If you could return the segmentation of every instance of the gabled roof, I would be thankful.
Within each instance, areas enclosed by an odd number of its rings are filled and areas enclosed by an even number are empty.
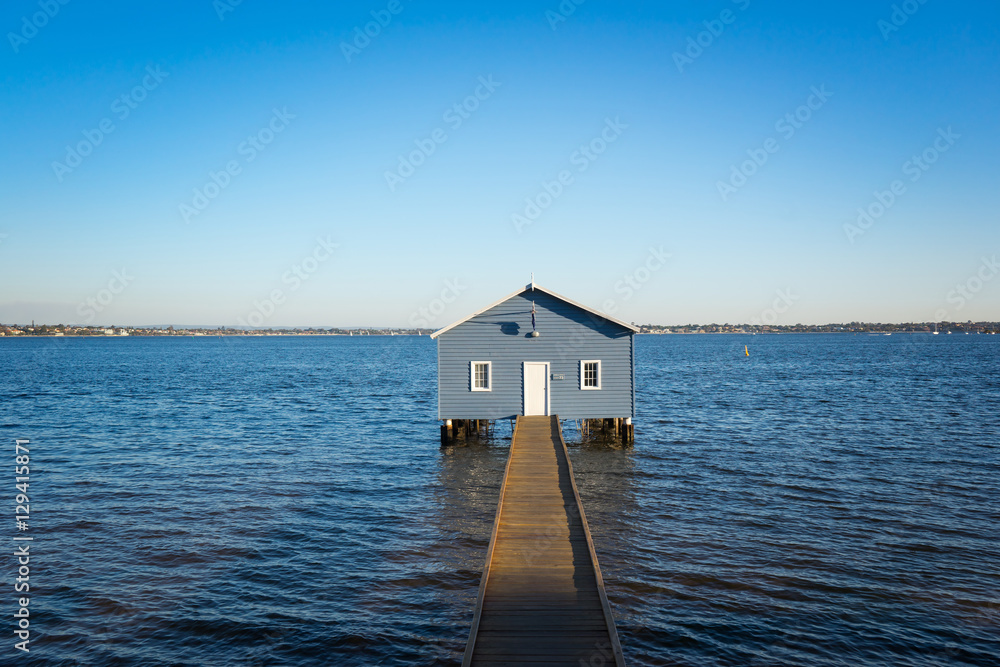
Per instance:
[[[434,339],[452,329],[497,306],[527,291],[539,291],[605,320],[619,325],[635,333],[639,333],[639,328],[607,315],[597,310],[590,308],[540,286],[532,282],[524,287],[481,309],[431,334],[430,338]]]

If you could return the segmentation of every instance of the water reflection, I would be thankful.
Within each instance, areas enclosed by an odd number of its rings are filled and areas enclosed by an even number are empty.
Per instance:
[[[440,582],[433,590],[438,602],[434,607],[442,612],[442,624],[432,651],[435,664],[460,664],[467,640],[494,519],[510,442],[503,438],[504,430],[501,426],[495,439],[464,443],[440,448],[436,483],[433,492],[433,510],[430,518],[435,538],[429,556],[437,565]]]
[[[6,410],[0,436],[38,438],[47,590],[36,602],[50,663],[369,665],[457,664],[466,640],[510,442],[440,449],[435,416],[434,347],[428,338],[274,338],[245,339],[68,340],[59,353],[31,355],[45,340],[5,340],[0,346],[0,397]],[[636,341],[638,418],[633,449],[580,444],[572,427],[563,428],[629,665],[1000,665],[1000,557],[996,499],[1000,493],[1000,338],[981,336],[754,336],[748,359],[732,336],[639,337]]]

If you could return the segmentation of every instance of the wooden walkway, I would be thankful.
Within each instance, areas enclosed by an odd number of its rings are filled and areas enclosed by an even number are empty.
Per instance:
[[[496,665],[624,665],[623,655],[588,527],[557,417],[519,417],[516,425],[463,666]]]

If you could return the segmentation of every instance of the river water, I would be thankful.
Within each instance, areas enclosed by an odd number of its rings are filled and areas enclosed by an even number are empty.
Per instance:
[[[9,450],[9,507],[14,511],[13,439],[30,438],[31,519],[26,533],[7,532],[31,536],[31,654],[14,652],[11,632],[0,659],[47,665],[460,665],[510,440],[504,423],[495,442],[444,448],[438,442],[434,343],[425,337],[0,339],[0,433]],[[1000,657],[1000,341],[996,336],[892,335],[637,336],[637,443],[627,449],[581,444],[571,421],[563,427],[629,665],[997,665]],[[0,602],[11,620],[17,597],[11,590]],[[16,568],[12,556],[4,567],[10,582]]]

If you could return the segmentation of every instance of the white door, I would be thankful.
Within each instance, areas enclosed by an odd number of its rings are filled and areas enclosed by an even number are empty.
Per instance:
[[[524,416],[539,415],[549,415],[549,362],[524,362]]]

